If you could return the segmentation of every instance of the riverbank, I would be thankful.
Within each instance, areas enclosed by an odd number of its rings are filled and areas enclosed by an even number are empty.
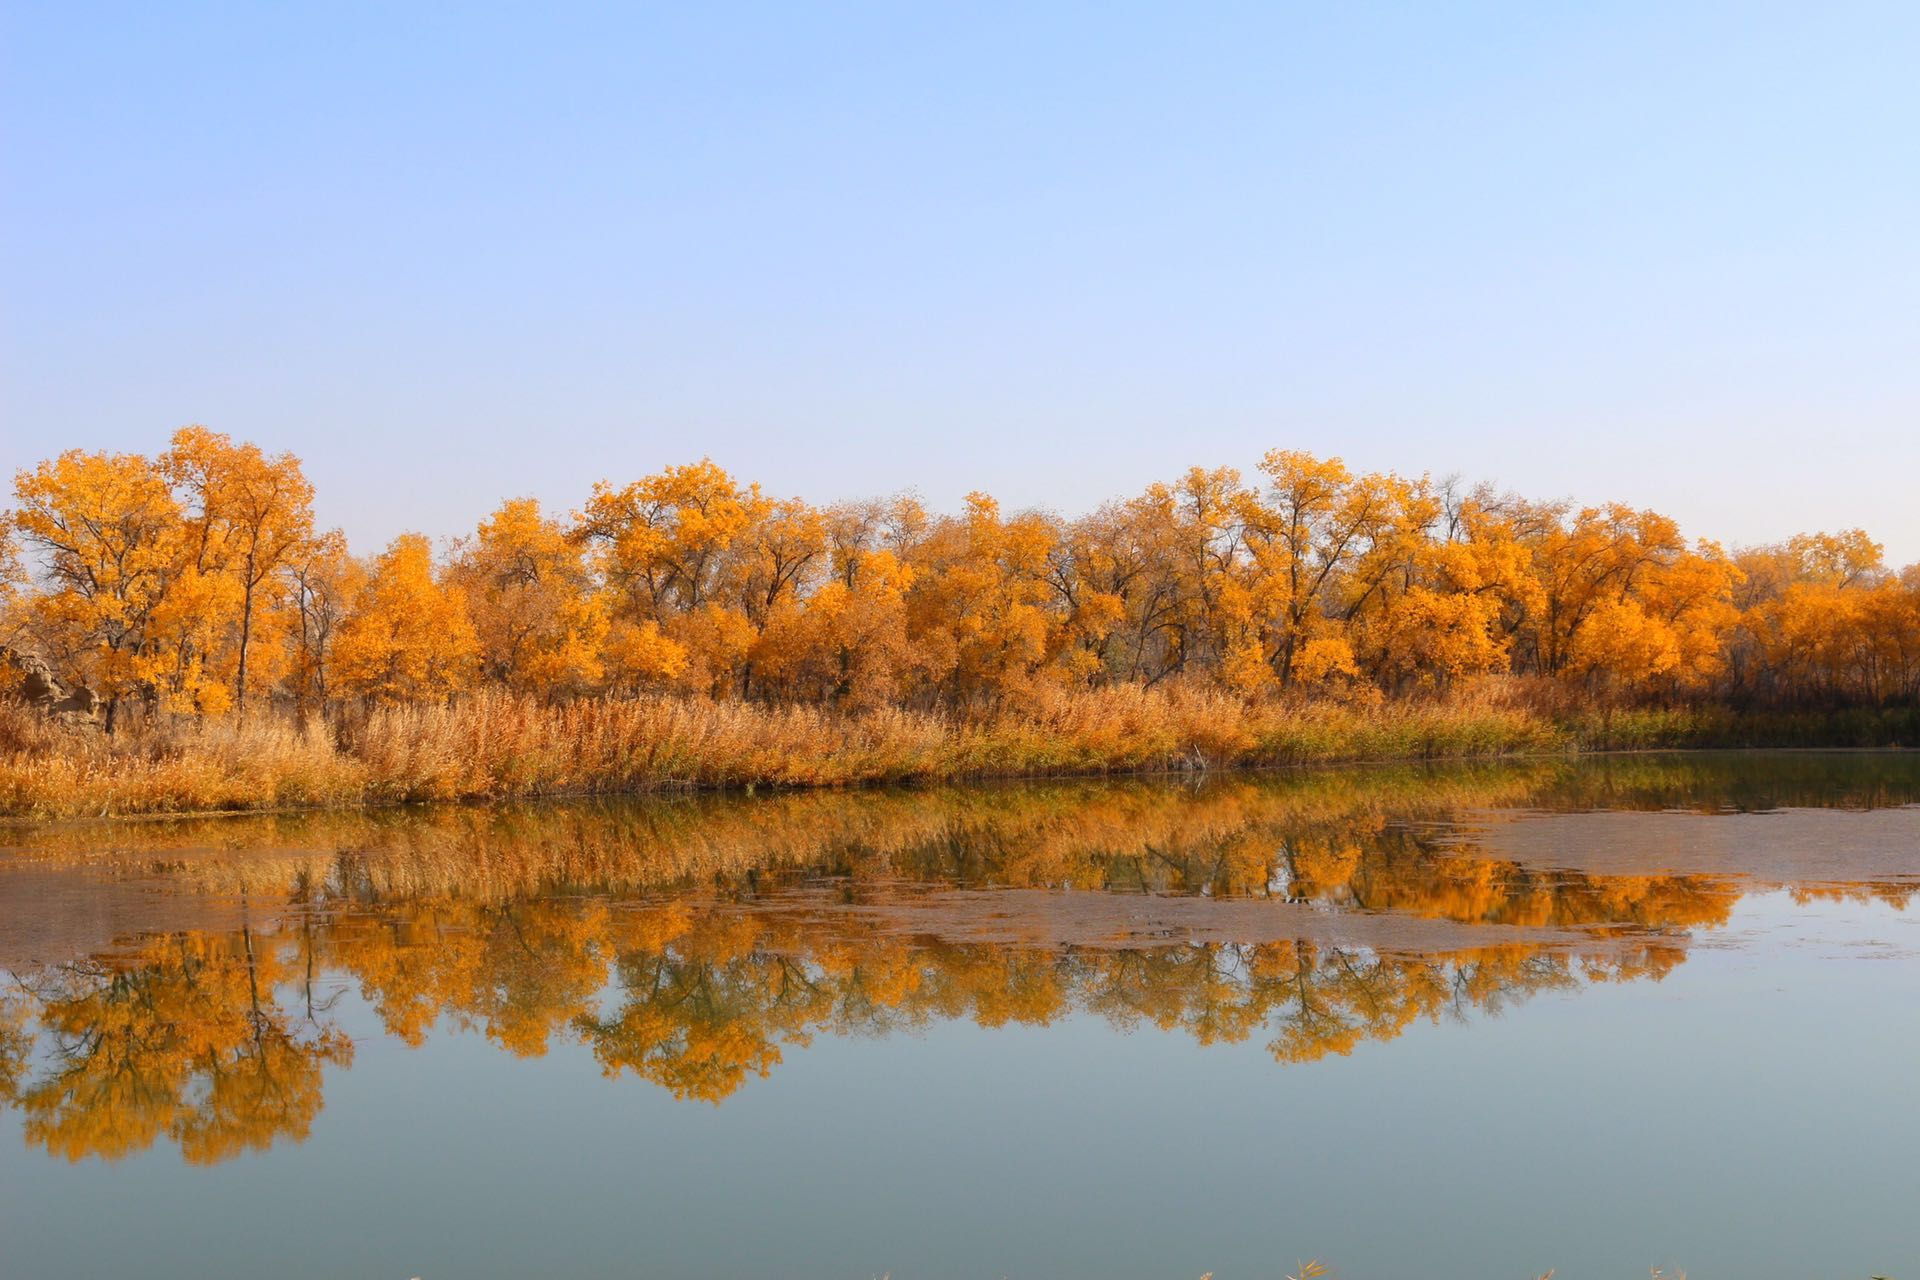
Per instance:
[[[962,719],[895,709],[859,714],[660,697],[547,704],[532,698],[486,693],[449,706],[388,707],[334,726],[270,714],[147,726],[115,735],[59,727],[21,711],[0,716],[0,817],[40,818],[249,811],[443,800],[485,801],[706,789],[837,787],[1002,777],[1190,771],[1361,761],[1469,759],[1607,750],[1725,747],[1883,747],[1920,745],[1920,708],[1825,713],[1755,713],[1714,706],[1603,708],[1540,705],[1494,685],[1448,699],[1375,702],[1245,700],[1212,690],[1123,688],[1057,694],[1028,709]]]

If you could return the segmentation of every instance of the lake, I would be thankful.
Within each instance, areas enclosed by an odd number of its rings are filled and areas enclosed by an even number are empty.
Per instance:
[[[1695,1278],[1920,1276],[1920,754],[1639,755],[1146,781],[1100,781],[0,828],[0,1275],[11,1277],[985,1277],[1279,1280],[1317,1257],[1339,1277],[1599,1280],[1679,1267]]]

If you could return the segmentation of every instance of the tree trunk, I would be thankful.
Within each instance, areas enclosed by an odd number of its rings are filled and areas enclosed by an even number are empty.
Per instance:
[[[246,676],[253,598],[253,589],[249,586],[244,593],[237,666],[236,691],[236,706],[239,711],[244,712],[247,688]]]

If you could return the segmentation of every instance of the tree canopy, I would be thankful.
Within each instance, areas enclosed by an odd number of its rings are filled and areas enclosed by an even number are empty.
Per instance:
[[[19,473],[0,551],[0,621],[10,646],[31,645],[66,679],[96,691],[112,719],[128,704],[162,715],[242,714],[250,699],[311,708],[358,702],[442,701],[489,684],[554,699],[655,690],[770,703],[970,711],[1019,705],[1047,689],[1199,680],[1246,694],[1379,698],[1437,691],[1492,674],[1536,678],[1593,698],[1718,698],[1786,704],[1887,704],[1920,698],[1920,566],[1895,572],[1863,530],[1798,535],[1778,545],[1735,550],[1685,537],[1669,517],[1617,503],[1583,507],[1391,473],[1356,473],[1339,460],[1275,449],[1249,478],[1232,468],[1200,469],[1080,517],[1006,511],[988,494],[970,494],[961,512],[935,515],[910,498],[815,505],[744,484],[707,459],[623,484],[597,483],[580,509],[563,516],[514,497],[439,550],[415,533],[368,557],[354,556],[339,533],[318,530],[300,460],[188,426],[156,457],[73,450]]]

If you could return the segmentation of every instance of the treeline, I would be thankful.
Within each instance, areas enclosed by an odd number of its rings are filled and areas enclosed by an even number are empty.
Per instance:
[[[621,485],[598,483],[580,510],[562,518],[529,499],[510,500],[438,554],[425,536],[406,533],[373,557],[356,556],[340,533],[318,531],[300,461],[189,426],[155,457],[73,450],[17,474],[1,559],[0,641],[99,697],[109,729],[135,707],[151,715],[217,717],[261,702],[322,712],[343,706],[445,701],[487,686],[559,702],[584,695],[680,692],[754,703],[970,714],[1013,710],[1066,689],[1200,684],[1248,696],[1293,690],[1364,700],[1443,691],[1472,678],[1511,672],[1597,701],[1710,699],[1775,707],[1888,706],[1920,700],[1920,565],[1895,573],[1864,531],[1808,535],[1738,552],[1684,537],[1670,518],[1618,504],[1586,508],[1389,473],[1355,474],[1338,460],[1274,450],[1251,479],[1230,468],[1200,469],[1074,520],[1039,511],[1006,515],[989,496],[972,494],[960,514],[937,515],[909,497],[821,506],[771,497],[704,460]]]

